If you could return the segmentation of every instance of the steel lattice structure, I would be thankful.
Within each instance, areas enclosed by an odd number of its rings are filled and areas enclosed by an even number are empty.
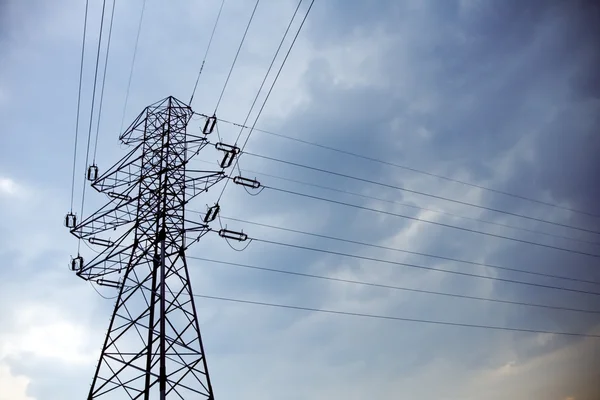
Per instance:
[[[193,135],[186,131],[193,113],[190,107],[171,96],[146,108],[120,137],[122,143],[132,146],[132,150],[111,168],[93,180],[92,187],[108,196],[108,204],[71,228],[71,232],[81,240],[101,249],[96,257],[86,263],[79,256],[71,263],[81,278],[117,288],[119,292],[89,394],[87,399],[214,399],[185,255],[187,235],[198,239],[210,230],[205,222],[186,219],[185,204],[225,177],[223,171],[202,171],[186,168],[191,158],[209,143],[204,135]]]

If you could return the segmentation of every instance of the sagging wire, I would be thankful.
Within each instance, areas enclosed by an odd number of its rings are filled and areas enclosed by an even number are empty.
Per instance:
[[[89,281],[88,281],[96,293],[101,297],[106,300],[112,300],[116,299],[119,295],[119,293],[112,297],[108,297],[99,292],[99,291],[95,286],[91,280]]]

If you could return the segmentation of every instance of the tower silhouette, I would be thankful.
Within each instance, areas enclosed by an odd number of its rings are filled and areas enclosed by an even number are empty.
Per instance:
[[[66,222],[75,236],[98,249],[98,254],[87,263],[79,254],[72,260],[71,267],[81,278],[118,289],[118,296],[87,399],[214,399],[185,253],[190,243],[199,239],[211,229],[205,222],[186,218],[185,206],[191,200],[225,177],[224,172],[192,170],[188,168],[189,161],[209,143],[204,134],[197,135],[186,132],[193,113],[189,106],[171,96],[145,108],[119,139],[132,148],[128,154],[99,177],[97,171],[87,171],[93,188],[109,197],[106,205],[78,223],[74,215],[67,215]]]

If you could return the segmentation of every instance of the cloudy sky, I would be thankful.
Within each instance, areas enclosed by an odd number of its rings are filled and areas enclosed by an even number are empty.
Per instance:
[[[430,291],[591,311],[570,311],[411,292],[250,269],[189,259],[196,294],[339,311],[456,323],[600,335],[600,292],[600,239],[600,218],[566,209],[598,214],[600,92],[598,36],[600,9],[593,1],[379,0],[317,0],[256,126],[267,130],[564,207],[553,207],[256,132],[252,134],[247,151],[486,207],[478,208],[245,155],[239,166],[266,185],[388,212],[378,213],[266,189],[255,197],[230,184],[221,203],[223,216],[400,249],[538,273],[531,274],[334,241],[228,220],[222,223],[256,238],[488,277],[479,278],[298,249],[255,241],[243,252],[234,251],[220,238],[209,235],[192,248],[188,255],[288,271]],[[105,300],[66,267],[78,244],[61,224],[69,206],[84,1],[2,0],[0,8],[0,400],[68,400],[85,398],[115,300]],[[216,399],[435,399],[596,400],[600,391],[600,338],[492,330],[327,314],[197,298],[197,305]],[[172,94],[187,103],[221,2],[217,0],[146,1],[128,104],[124,108],[142,0],[117,1],[100,128],[97,163],[104,170],[127,152],[117,141],[125,114],[125,126],[147,105]],[[298,1],[261,0],[218,111],[219,118],[242,123]],[[196,112],[212,114],[254,4],[251,0],[227,0],[192,106]],[[90,0],[75,203],[79,206],[102,0]],[[393,213],[531,242],[525,243],[402,218]],[[201,212],[219,193],[215,189],[188,206]],[[224,141],[234,141],[240,129],[226,123],[218,123]],[[259,172],[360,194],[349,195],[263,175]],[[88,191],[84,215],[101,205],[101,195]],[[208,152],[197,159],[214,164],[218,155]],[[492,211],[488,208],[526,215],[529,219]],[[194,120],[189,129],[198,132],[202,120]],[[115,296],[111,289],[100,287],[103,296]]]

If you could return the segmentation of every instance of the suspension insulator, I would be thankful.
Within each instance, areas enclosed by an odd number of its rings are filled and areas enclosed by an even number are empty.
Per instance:
[[[218,203],[213,206],[209,208],[203,220],[205,224],[214,221],[216,218],[220,210],[220,207]]]
[[[100,238],[94,237],[90,237],[89,239],[89,243],[91,244],[103,246],[108,247],[112,246],[114,244],[112,241]]]
[[[87,174],[87,179],[90,181],[94,181],[97,179],[98,175],[98,168],[96,165],[92,165],[88,167]]]
[[[221,168],[226,169],[224,168],[229,168],[232,164],[235,158],[235,153],[231,152],[226,152],[223,157],[223,158],[219,164]]]
[[[227,152],[232,152],[236,155],[240,153],[240,148],[236,146],[234,146],[220,142],[219,142],[215,144],[215,148],[220,151]]]
[[[119,288],[120,285],[118,281],[109,280],[105,279],[99,279],[95,281],[98,285],[103,286],[115,288]]]
[[[253,189],[257,189],[261,187],[261,186],[260,182],[255,179],[252,179],[246,178],[239,176],[237,176],[233,178],[233,182],[236,184],[248,187]]]
[[[216,115],[212,115],[214,116],[207,118],[203,130],[203,134],[206,135],[212,133],[216,125],[217,120]]]
[[[230,239],[242,242],[242,241],[246,241],[248,238],[247,234],[245,234],[242,232],[233,231],[226,229],[222,229],[217,233],[222,237],[228,239]]]
[[[106,194],[110,197],[118,200],[131,201],[132,201],[132,198],[130,196],[124,195],[120,193],[112,192],[107,192]]]
[[[65,217],[65,226],[69,228],[74,228],[76,224],[76,215],[71,212],[69,212]]]
[[[82,257],[78,255],[78,256],[72,259],[71,262],[71,266],[70,266],[72,271],[78,271],[82,269],[83,267],[84,261]]]
[[[227,168],[231,166],[235,158],[240,152],[240,147],[234,146],[220,142],[215,144],[215,148],[219,151],[223,151],[225,153],[219,165],[223,169]]]

